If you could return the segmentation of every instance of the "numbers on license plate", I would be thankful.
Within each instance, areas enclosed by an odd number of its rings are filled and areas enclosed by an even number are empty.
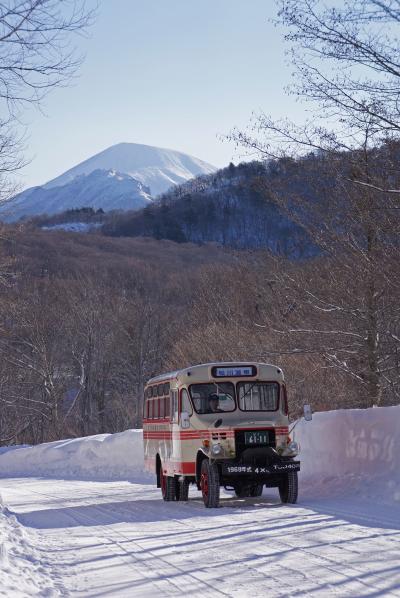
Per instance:
[[[245,444],[248,445],[267,445],[268,443],[269,438],[268,431],[258,431],[254,432],[245,432]]]

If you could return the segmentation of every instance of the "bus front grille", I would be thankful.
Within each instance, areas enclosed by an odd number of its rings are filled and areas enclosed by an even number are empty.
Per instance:
[[[268,447],[272,448],[276,448],[275,429],[271,428],[257,428],[253,431],[268,431],[268,444],[252,444],[251,447],[248,445],[246,445],[245,438],[245,433],[251,430],[235,430],[235,438],[236,458],[240,457],[242,453],[250,448],[255,449],[262,449]]]

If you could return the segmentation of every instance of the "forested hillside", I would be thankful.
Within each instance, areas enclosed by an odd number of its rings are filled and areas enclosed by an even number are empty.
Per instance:
[[[290,391],[291,412],[294,417],[306,401],[321,410],[346,406],[365,407],[371,404],[364,377],[368,369],[368,355],[361,343],[365,323],[363,311],[353,312],[345,303],[361,306],[365,283],[349,268],[344,274],[335,258],[319,257],[304,261],[277,258],[265,251],[233,251],[210,244],[199,246],[152,239],[112,238],[97,234],[79,234],[9,228],[3,231],[2,254],[3,289],[0,307],[3,325],[0,331],[0,439],[2,444],[25,442],[31,443],[101,432],[113,432],[140,425],[143,385],[148,378],[163,371],[210,360],[254,360],[278,363],[284,368]],[[394,404],[397,400],[399,366],[393,316],[398,309],[397,300],[385,298],[379,325],[380,343],[378,349],[385,377],[381,385],[380,404]],[[309,293],[343,309],[316,310]],[[398,260],[393,256],[390,267],[400,276]],[[387,255],[381,267],[387,267]]]
[[[278,173],[276,165],[257,162],[248,162],[236,166],[232,164],[228,167],[211,174],[197,177],[186,183],[175,187],[160,197],[157,202],[137,212],[115,215],[107,220],[103,228],[105,234],[113,236],[146,236],[158,239],[168,239],[180,242],[192,242],[196,243],[215,242],[221,245],[241,249],[248,248],[267,248],[278,254],[295,257],[303,257],[312,254],[315,249],[305,232],[273,201],[266,189],[268,182],[276,177]]]

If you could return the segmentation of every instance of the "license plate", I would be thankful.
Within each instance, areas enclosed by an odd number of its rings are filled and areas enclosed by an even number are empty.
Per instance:
[[[268,431],[247,431],[244,436],[245,440],[245,444],[248,446],[257,445],[268,445],[269,441],[269,435]]]

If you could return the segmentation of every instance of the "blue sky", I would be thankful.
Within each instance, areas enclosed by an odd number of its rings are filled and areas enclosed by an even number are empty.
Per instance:
[[[219,167],[242,159],[231,144],[221,141],[218,136],[228,133],[234,126],[245,127],[253,111],[262,110],[276,117],[289,115],[294,118],[301,107],[284,94],[284,86],[289,84],[291,69],[285,62],[282,32],[267,20],[275,14],[275,3],[271,0],[201,0],[103,0],[100,5],[98,17],[87,38],[78,38],[77,45],[87,56],[73,85],[52,92],[43,103],[42,111],[32,110],[24,115],[28,133],[27,156],[32,162],[21,172],[21,183],[25,186],[41,184],[101,150],[120,142],[136,142],[179,150],[194,155]]]

